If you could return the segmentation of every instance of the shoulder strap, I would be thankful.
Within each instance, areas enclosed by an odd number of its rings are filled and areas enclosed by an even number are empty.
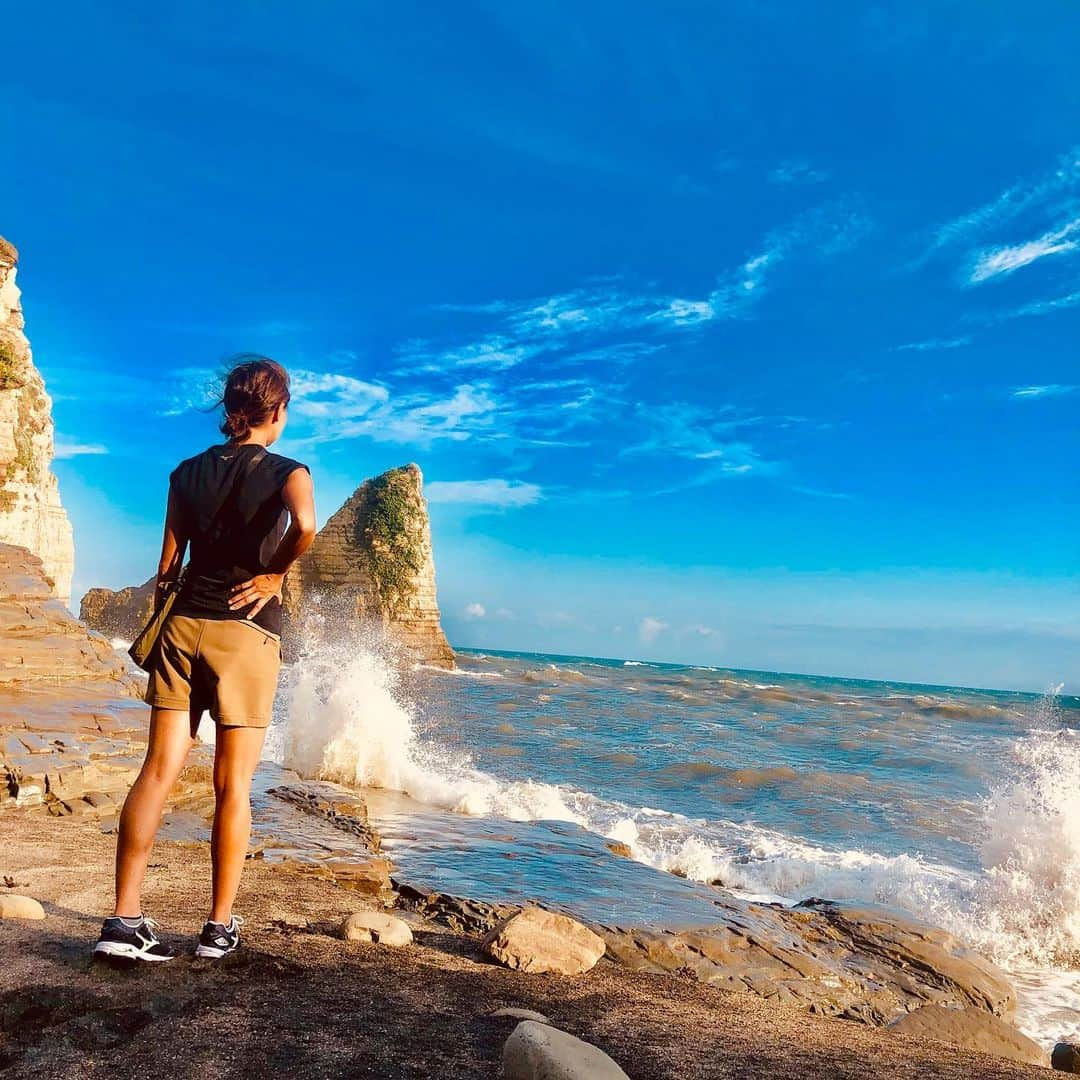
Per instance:
[[[208,548],[216,544],[223,534],[226,512],[235,506],[237,497],[244,481],[267,455],[267,450],[263,447],[253,454],[243,468],[239,470],[233,482],[214,510],[204,536],[204,545]]]

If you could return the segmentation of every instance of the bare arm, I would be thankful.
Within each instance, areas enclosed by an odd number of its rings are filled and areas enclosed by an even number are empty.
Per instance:
[[[170,485],[154,599],[154,609],[156,613],[164,597],[165,587],[175,581],[180,571],[188,541],[179,502]]]
[[[290,524],[268,564],[267,571],[233,587],[230,596],[230,609],[235,610],[252,605],[245,618],[252,619],[273,596],[281,600],[281,591],[285,575],[290,565],[311,546],[316,534],[314,501],[312,480],[306,468],[296,468],[288,477],[281,493],[284,504],[290,515]]]

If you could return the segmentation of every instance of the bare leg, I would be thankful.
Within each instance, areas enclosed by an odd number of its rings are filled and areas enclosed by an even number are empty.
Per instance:
[[[192,733],[195,718],[187,711],[152,708],[147,753],[138,777],[127,795],[120,817],[116,856],[116,898],[115,915],[134,918],[141,914],[141,890],[152,845],[159,826],[165,801],[177,778],[193,743]]]
[[[213,899],[210,920],[222,924],[229,923],[247,851],[251,825],[250,787],[253,775],[259,761],[266,733],[264,728],[228,727],[218,725],[216,733],[216,749],[214,767],[216,807],[211,844],[213,875]]]

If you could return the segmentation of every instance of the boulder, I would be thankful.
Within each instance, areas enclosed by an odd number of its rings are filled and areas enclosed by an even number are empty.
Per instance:
[[[926,1005],[889,1024],[890,1030],[913,1037],[930,1039],[1028,1064],[1047,1066],[1047,1054],[1040,1046],[1017,1029],[1000,1018],[977,1008],[956,1009],[937,1005]]]
[[[1080,1075],[1080,1046],[1065,1042],[1061,1042],[1055,1045],[1051,1057],[1051,1066],[1056,1070]]]
[[[481,947],[487,955],[507,967],[529,973],[552,972],[567,975],[577,975],[589,971],[606,952],[605,942],[590,929],[567,916],[535,907],[528,907],[497,925],[482,941]]]
[[[27,896],[15,894],[0,894],[0,919],[14,919],[41,920],[45,918],[45,913],[41,904],[36,900]]]
[[[382,912],[372,911],[359,911],[351,914],[344,920],[341,929],[342,937],[348,941],[357,941],[372,942],[398,947],[409,945],[413,940],[412,933],[408,925],[402,920]]]
[[[526,1008],[514,1007],[502,1007],[491,1012],[489,1016],[493,1018],[509,1018],[521,1021],[527,1020],[551,1025],[550,1019],[543,1014]]]
[[[528,1020],[517,1026],[504,1045],[503,1054],[503,1076],[509,1080],[628,1080],[627,1074],[609,1057],[596,1047],[554,1027]]]

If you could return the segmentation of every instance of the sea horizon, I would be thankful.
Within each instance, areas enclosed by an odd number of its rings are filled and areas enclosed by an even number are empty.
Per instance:
[[[458,654],[512,657],[536,656],[560,660],[618,664],[636,664],[667,668],[681,668],[744,675],[757,675],[796,679],[817,679],[856,684],[878,684],[892,686],[902,689],[1018,695],[1035,700],[1050,695],[1064,702],[1080,703],[1080,691],[1074,692],[1065,683],[1036,690],[1030,690],[1007,687],[985,687],[888,678],[774,670],[688,662],[645,660],[635,657],[611,657],[529,650],[499,649],[451,645]]]

